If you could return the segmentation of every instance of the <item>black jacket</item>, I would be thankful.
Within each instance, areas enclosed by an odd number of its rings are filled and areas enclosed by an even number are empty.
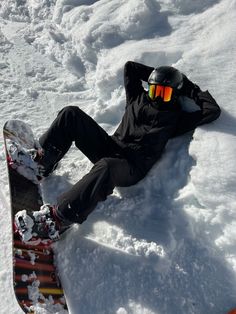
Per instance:
[[[182,88],[173,100],[167,103],[163,103],[158,100],[156,103],[150,100],[147,92],[142,85],[142,81],[147,82],[150,74],[154,68],[134,62],[129,61],[125,64],[124,73],[124,82],[126,93],[126,97],[127,101],[125,113],[120,124],[112,137],[115,141],[122,149],[126,153],[126,157],[134,161],[139,164],[148,160],[153,164],[160,156],[168,140],[173,137],[177,136],[194,129],[198,126],[212,121],[218,118],[220,114],[220,109],[216,102],[208,91],[204,92],[195,84],[193,84],[184,74],[184,80]],[[187,112],[182,109],[178,100],[179,96],[186,96],[194,100],[200,110],[192,112]]]

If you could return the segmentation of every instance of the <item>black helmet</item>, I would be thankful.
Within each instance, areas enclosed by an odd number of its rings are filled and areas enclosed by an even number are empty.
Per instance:
[[[148,79],[149,91],[149,97],[154,101],[157,97],[161,97],[165,102],[170,101],[174,93],[182,87],[183,83],[183,76],[181,72],[175,68],[170,66],[160,66],[153,70]]]

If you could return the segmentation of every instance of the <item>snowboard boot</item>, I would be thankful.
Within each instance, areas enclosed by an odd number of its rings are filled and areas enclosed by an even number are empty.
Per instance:
[[[51,145],[45,149],[41,148],[39,142],[35,147],[31,149],[27,149],[16,143],[11,142],[9,146],[9,164],[15,169],[22,175],[28,179],[36,183],[46,177],[50,175],[57,167],[59,161],[63,156],[61,151],[55,147]]]
[[[19,233],[23,242],[27,243],[28,241],[32,242],[40,240],[48,240],[55,241],[59,240],[61,234],[69,228],[70,224],[63,221],[59,218],[56,212],[56,208],[48,204],[44,204],[39,211],[29,211],[23,210],[18,212],[15,216],[14,227],[15,225],[15,231]]]
[[[58,163],[62,156],[62,152],[60,150],[53,146],[49,146],[45,149],[41,149],[37,150],[35,155],[33,159],[38,165],[38,179],[40,180],[44,178],[49,176],[57,167]]]

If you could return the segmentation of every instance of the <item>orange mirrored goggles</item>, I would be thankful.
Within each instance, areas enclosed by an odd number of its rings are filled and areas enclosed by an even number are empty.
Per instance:
[[[164,86],[160,85],[150,84],[149,87],[148,91],[149,97],[153,100],[154,100],[158,97],[160,97],[162,98],[164,102],[166,102],[170,101],[172,96],[173,90],[173,88],[168,86]]]

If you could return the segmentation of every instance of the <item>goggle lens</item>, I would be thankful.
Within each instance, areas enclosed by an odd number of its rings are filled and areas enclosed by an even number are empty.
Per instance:
[[[160,97],[162,98],[164,102],[166,102],[170,101],[172,96],[173,90],[173,88],[172,87],[159,85],[150,84],[149,87],[149,97],[153,100],[154,100],[158,97]]]

